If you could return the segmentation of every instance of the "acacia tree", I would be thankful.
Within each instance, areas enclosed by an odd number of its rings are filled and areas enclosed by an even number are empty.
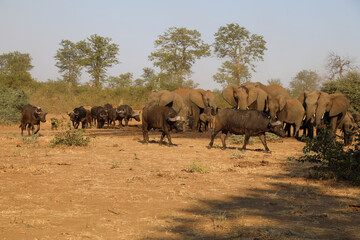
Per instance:
[[[59,72],[62,73],[63,79],[66,82],[70,84],[68,85],[74,85],[74,86],[78,85],[78,81],[81,74],[82,67],[81,62],[82,55],[79,50],[76,43],[74,43],[68,40],[62,40],[60,43],[61,48],[57,50],[56,54],[54,57],[57,61],[55,65],[55,66],[59,68]]]
[[[282,82],[281,82],[280,78],[271,78],[273,79],[268,79],[267,82],[268,85],[278,85],[283,86]]]
[[[16,51],[5,54],[0,55],[0,84],[10,88],[17,89],[25,86],[29,86],[35,82],[30,73],[33,68],[31,64],[31,60],[30,54],[26,53],[21,53]]]
[[[254,62],[261,61],[263,60],[264,51],[268,49],[265,46],[266,42],[261,35],[251,34],[248,30],[243,27],[241,27],[237,24],[233,23],[225,26],[221,26],[214,35],[215,36],[214,51],[218,58],[225,58],[227,59],[218,70],[220,71],[215,75],[213,77],[215,81],[223,85],[224,87],[230,84],[239,85],[251,78],[251,71],[255,71],[255,66]]]
[[[316,72],[308,70],[302,70],[292,79],[293,80],[289,82],[291,94],[294,97],[298,97],[302,92],[306,90],[309,91],[314,91],[319,90],[321,79],[319,75]]]
[[[77,45],[82,55],[81,62],[82,66],[86,68],[88,73],[92,76],[92,80],[95,87],[100,87],[106,80],[106,74],[107,68],[111,67],[115,64],[118,64],[119,62],[116,57],[118,55],[119,49],[118,44],[111,43],[112,39],[110,38],[98,36],[96,33],[85,40],[79,42]]]
[[[176,88],[193,85],[192,81],[187,81],[187,77],[191,74],[191,68],[195,61],[195,60],[205,56],[210,56],[210,46],[201,40],[201,34],[196,30],[189,30],[185,28],[181,28],[171,27],[155,41],[155,47],[158,49],[151,53],[148,60],[153,61],[153,66],[160,68],[160,72],[159,76],[162,76],[159,83],[170,88]]]
[[[337,54],[333,52],[329,52],[327,59],[327,63],[326,65],[328,72],[328,79],[331,80],[338,78],[342,79],[344,74],[349,71],[353,71],[357,70],[357,68],[354,64],[352,59],[346,57],[342,57]]]

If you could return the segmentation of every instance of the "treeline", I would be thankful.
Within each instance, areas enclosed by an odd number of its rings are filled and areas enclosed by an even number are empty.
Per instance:
[[[212,79],[223,87],[230,85],[238,85],[251,80],[252,74],[255,70],[255,63],[263,60],[264,53],[267,49],[263,36],[251,33],[243,27],[233,23],[220,27],[214,35],[214,42],[210,44],[205,43],[201,38],[200,31],[173,27],[167,30],[155,40],[155,50],[147,57],[153,63],[153,68],[144,68],[141,77],[134,78],[133,73],[123,73],[116,76],[108,76],[107,70],[119,62],[119,45],[112,42],[112,39],[95,34],[82,41],[74,42],[67,40],[62,40],[54,56],[61,77],[55,80],[49,80],[45,82],[38,82],[29,74],[33,67],[31,63],[31,56],[27,53],[13,52],[0,55],[0,86],[9,91],[22,89],[32,104],[39,105],[55,113],[66,112],[79,105],[102,105],[106,103],[117,105],[124,103],[129,104],[136,108],[140,108],[145,105],[149,92],[166,89],[171,91],[180,88],[195,88],[199,85],[191,79],[192,67],[196,60],[213,55],[224,61]],[[351,112],[360,112],[359,103],[360,90],[359,85],[360,74],[353,60],[339,56],[335,53],[330,53],[327,58],[327,76],[321,78],[315,70],[302,70],[291,79],[288,90],[294,99],[305,90],[311,91],[320,90],[331,93],[338,92],[344,93],[351,101]],[[218,102],[218,106],[223,108],[229,106],[221,96],[221,90],[213,90]],[[89,82],[80,83],[81,75],[85,70],[90,76]],[[268,84],[282,84],[281,79],[267,79]]]

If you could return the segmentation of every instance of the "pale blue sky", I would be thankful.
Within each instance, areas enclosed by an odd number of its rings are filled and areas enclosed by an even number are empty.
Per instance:
[[[126,1],[64,0],[60,1],[44,0],[0,0],[0,54],[16,51],[30,54],[33,59],[34,68],[31,73],[39,82],[60,77],[53,58],[61,40],[65,39],[75,42],[83,40],[93,34],[112,38],[113,42],[119,44],[120,52],[118,58],[121,63],[108,70],[109,75],[116,76],[123,73],[132,72],[135,78],[141,76],[143,67],[152,67],[152,63],[148,61],[148,56],[154,49],[154,41],[170,27],[184,27],[198,30],[205,42],[212,44],[214,40],[213,36],[219,27],[231,23],[237,23],[255,34],[263,35],[268,49],[265,53],[263,62],[257,63],[257,72],[253,74],[252,81],[266,82],[269,78],[280,78],[286,87],[297,73],[303,69],[315,71],[321,75],[325,74],[326,58],[329,52],[333,51],[344,57],[354,58],[360,66],[360,1],[340,0],[336,1],[326,0],[306,0],[298,1],[290,0],[266,1],[257,0],[253,1],[227,0],[216,1],[208,0],[184,0],[178,1],[162,0]],[[193,67],[192,79],[205,89],[221,88],[215,83],[212,78],[223,60],[211,57],[198,60]],[[88,81],[88,76],[83,73],[82,82]]]

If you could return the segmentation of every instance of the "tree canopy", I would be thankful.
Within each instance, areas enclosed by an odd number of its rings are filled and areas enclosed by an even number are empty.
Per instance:
[[[0,55],[0,84],[7,87],[15,89],[21,88],[29,86],[35,82],[30,73],[33,68],[31,64],[31,60],[30,54],[26,53],[21,53],[16,51],[9,53]]]
[[[305,90],[310,91],[314,91],[319,90],[321,79],[319,75],[315,72],[310,70],[301,70],[290,82],[290,87],[291,95],[296,98]]]
[[[78,85],[79,78],[81,75],[82,66],[81,63],[81,55],[76,43],[74,43],[68,40],[62,40],[60,43],[61,48],[57,50],[56,54],[54,57],[56,61],[56,62],[55,66],[59,68],[59,72],[62,73],[63,79],[63,80],[71,85],[75,85],[74,86]]]
[[[261,35],[252,34],[246,29],[235,23],[225,25],[221,26],[215,34],[214,53],[220,58],[224,58],[228,59],[221,66],[218,73],[213,77],[215,81],[223,85],[224,87],[231,84],[235,85],[239,85],[251,78],[251,71],[255,71],[255,66],[254,62],[262,61],[265,50],[267,50],[266,45],[265,47],[266,42]]]
[[[201,34],[196,30],[189,30],[185,28],[181,28],[171,27],[155,41],[156,50],[149,55],[149,60],[152,61],[154,66],[160,68],[159,78],[163,85],[168,85],[174,88],[179,88],[191,85],[192,81],[188,81],[187,77],[192,73],[191,68],[195,62],[196,59],[200,59],[201,57],[210,56],[210,46],[201,40]]]
[[[92,76],[93,83],[95,87],[100,87],[106,80],[106,72],[107,68],[111,67],[115,64],[119,63],[117,57],[119,50],[118,44],[111,43],[112,39],[110,38],[98,36],[96,33],[85,40],[81,41],[77,44],[81,54],[82,54],[81,60],[81,64],[86,68],[88,73]]]

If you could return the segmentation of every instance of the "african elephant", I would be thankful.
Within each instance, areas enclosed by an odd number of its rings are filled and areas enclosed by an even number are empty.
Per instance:
[[[282,96],[286,98],[290,98],[290,96],[287,90],[281,86],[279,85],[271,85],[267,86],[259,82],[247,82],[240,85],[242,86],[249,87],[247,88],[254,87],[259,88],[265,91],[269,96],[274,97]]]
[[[223,98],[231,105],[236,108],[242,110],[251,109],[255,109],[261,111],[267,111],[268,107],[268,95],[265,91],[260,88],[249,86],[248,87],[242,86],[238,87],[238,86],[231,85],[224,89],[222,93]]]
[[[334,134],[339,125],[343,119],[350,105],[350,102],[344,95],[339,93],[335,94],[330,94],[323,92],[321,92],[317,102],[317,106],[315,114],[315,121],[316,125],[320,125],[321,123],[330,124],[332,125],[332,130]]]
[[[319,98],[321,93],[320,91],[316,91],[310,92],[306,90],[298,96],[298,100],[302,103],[305,110],[306,117],[303,122],[302,127],[304,131],[304,135],[313,138],[314,134],[315,115],[317,106],[317,102]]]
[[[321,123],[330,124],[332,125],[333,131],[335,133],[338,126],[344,117],[350,104],[349,100],[342,94],[329,94],[324,92],[318,91],[311,92],[305,91],[299,96],[299,101],[302,102],[304,107],[306,111],[306,119],[304,124],[312,125],[313,124],[320,125]]]
[[[294,124],[295,126],[294,130],[294,134],[298,139],[298,132],[305,114],[305,110],[302,104],[299,100],[295,99],[286,98],[283,96],[279,96],[275,98],[271,97],[269,99],[269,110],[271,119],[275,120],[279,120],[285,123],[290,124]]]
[[[355,132],[358,127],[358,126],[353,116],[348,112],[347,112],[345,116],[339,125],[338,128],[341,129],[344,135],[344,144],[347,145],[351,145],[355,136],[354,135]]]
[[[173,92],[179,94],[184,100],[185,104],[189,107],[192,118],[193,119],[191,127],[193,131],[196,131],[198,125],[199,119],[200,114],[203,113],[204,109],[206,108],[210,108],[211,110],[211,115],[216,115],[217,109],[217,105],[216,103],[214,93],[209,90],[206,91],[202,89],[178,89]]]
[[[146,106],[168,106],[173,108],[178,114],[180,116],[186,119],[188,119],[187,118],[189,114],[189,109],[188,107],[181,96],[173,92],[171,92],[167,90],[159,90],[161,91],[151,93],[148,98],[148,102],[147,102]]]

